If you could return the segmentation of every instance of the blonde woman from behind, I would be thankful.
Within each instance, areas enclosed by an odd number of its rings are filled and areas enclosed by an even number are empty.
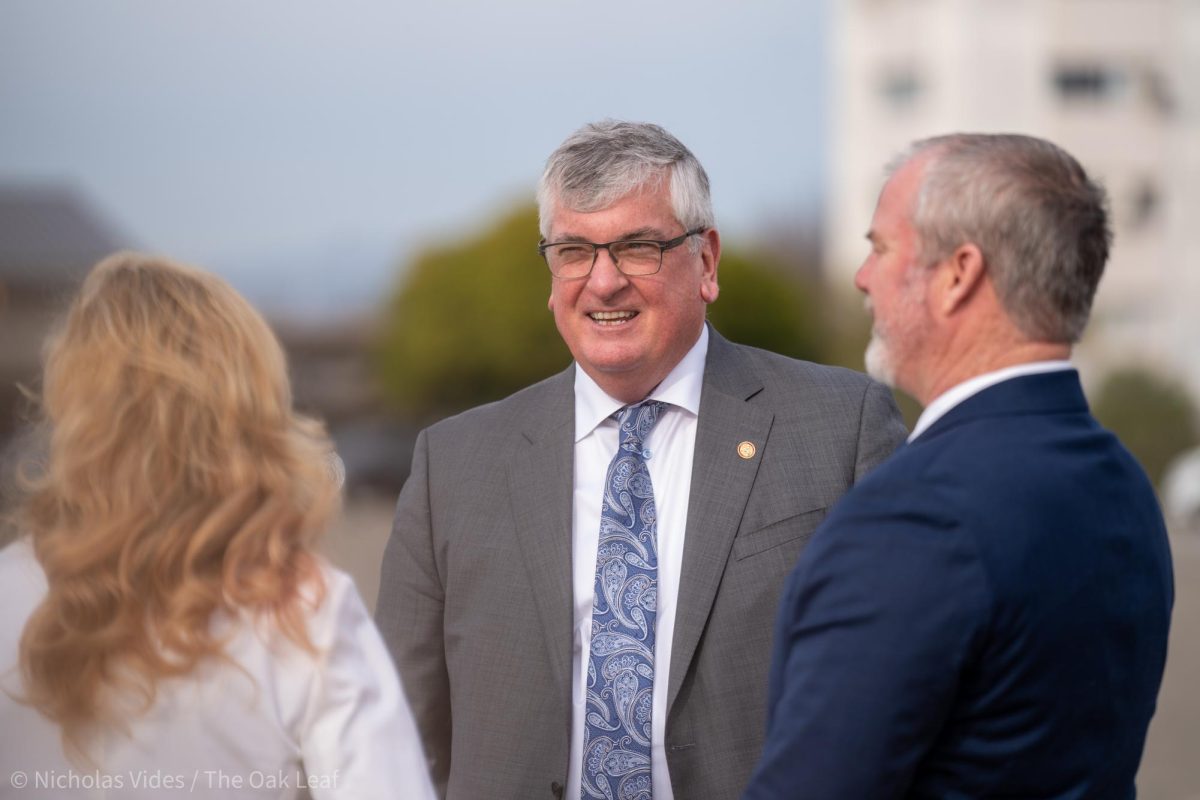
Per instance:
[[[46,450],[25,472],[19,523],[25,535],[0,554],[0,797],[165,797],[258,798],[427,798],[433,796],[412,716],[390,659],[350,578],[327,564],[312,549],[337,504],[338,488],[328,466],[333,450],[320,425],[293,412],[283,352],[265,322],[231,287],[215,276],[157,258],[122,252],[103,261],[89,274],[62,327],[47,343],[41,401]]]

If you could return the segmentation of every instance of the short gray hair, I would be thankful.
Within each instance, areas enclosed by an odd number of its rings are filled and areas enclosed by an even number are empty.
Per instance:
[[[927,266],[950,256],[960,245],[971,242],[980,248],[1003,306],[1023,334],[1036,340],[1069,343],[1078,342],[1086,325],[1094,295],[1106,263],[1112,239],[1105,190],[1063,149],[1046,140],[1016,134],[954,134],[917,141],[890,166],[891,173],[916,157],[928,157],[911,219],[920,241],[920,257]]]
[[[653,124],[605,120],[585,125],[570,136],[550,156],[537,188],[540,233],[547,238],[555,207],[560,204],[574,211],[587,212],[606,208],[633,192],[643,188],[657,188],[665,178],[669,183],[672,208],[678,221],[686,230],[715,226],[708,177],[697,159],[680,141],[662,127]]]

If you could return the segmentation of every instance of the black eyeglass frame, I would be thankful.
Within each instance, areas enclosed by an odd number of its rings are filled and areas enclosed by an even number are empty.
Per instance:
[[[592,260],[587,272],[577,276],[571,276],[568,280],[580,279],[588,277],[595,265],[600,249],[607,250],[616,268],[624,275],[630,276],[621,267],[619,262],[610,248],[614,245],[640,244],[657,246],[660,251],[658,266],[653,272],[637,273],[629,277],[641,277],[656,274],[661,270],[664,253],[679,246],[691,237],[703,233],[709,229],[705,225],[686,232],[677,237],[665,241],[640,239],[624,239],[603,243],[579,241],[539,242],[538,252],[546,262],[549,269],[549,260],[546,256],[547,248],[559,245],[588,245],[592,247]],[[559,277],[550,267],[553,276]]]

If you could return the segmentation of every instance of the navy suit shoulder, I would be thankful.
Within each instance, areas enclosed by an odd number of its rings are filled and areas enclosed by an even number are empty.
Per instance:
[[[790,579],[780,611],[772,669],[768,745],[747,797],[787,797],[786,785],[803,785],[821,797],[1129,797],[1161,676],[1173,590],[1165,529],[1152,489],[1143,472],[1121,444],[1091,417],[1074,371],[1007,380],[966,400],[848,492],[816,534]]]

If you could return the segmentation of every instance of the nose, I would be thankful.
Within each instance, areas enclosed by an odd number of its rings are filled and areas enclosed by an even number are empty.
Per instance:
[[[596,252],[596,260],[589,275],[587,286],[597,297],[610,297],[625,288],[629,283],[629,278],[619,270],[608,249],[604,248]]]
[[[869,273],[872,263],[872,259],[869,255],[859,267],[854,276],[854,285],[857,289],[865,294],[868,293],[868,281]]]

